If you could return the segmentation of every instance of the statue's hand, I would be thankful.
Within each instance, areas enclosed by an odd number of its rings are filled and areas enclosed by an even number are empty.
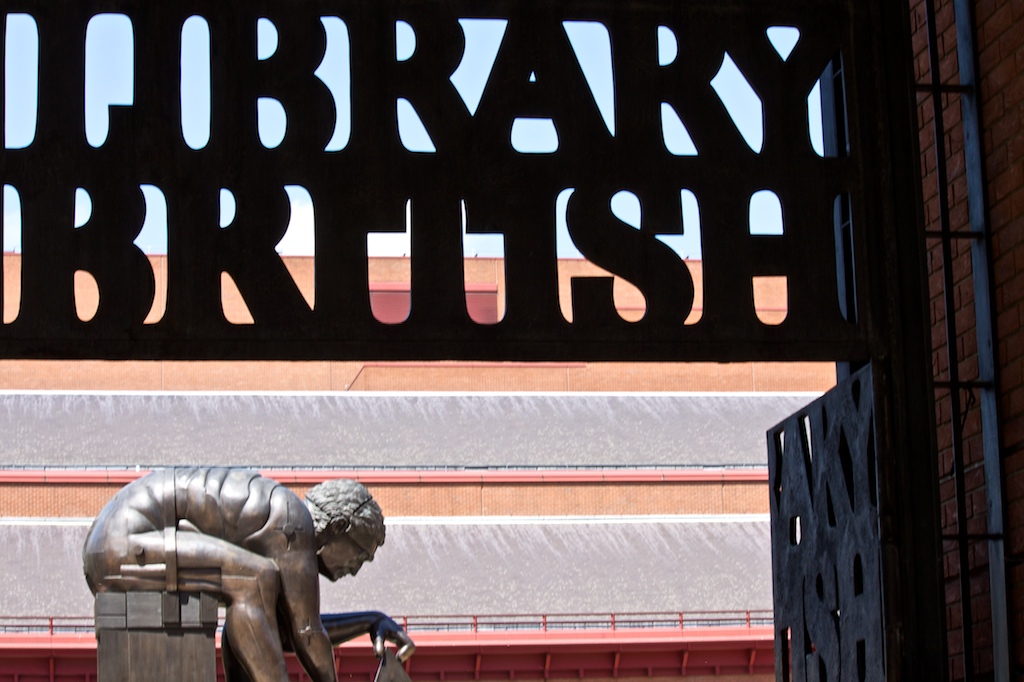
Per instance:
[[[385,616],[373,624],[369,633],[373,642],[374,652],[378,659],[384,655],[385,641],[390,641],[399,647],[396,656],[397,660],[403,663],[411,657],[415,650],[415,645],[404,629],[389,617]]]

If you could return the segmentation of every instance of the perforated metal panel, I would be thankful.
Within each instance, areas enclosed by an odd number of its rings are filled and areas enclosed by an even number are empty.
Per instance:
[[[871,372],[868,366],[768,432],[776,641],[776,650],[790,655],[776,655],[776,677],[787,680],[883,680],[886,667],[883,642],[881,583],[881,547],[879,527],[875,424]]]

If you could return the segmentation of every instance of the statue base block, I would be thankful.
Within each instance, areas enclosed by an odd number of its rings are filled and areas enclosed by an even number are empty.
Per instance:
[[[216,678],[215,634],[217,623],[218,598],[208,594],[156,592],[138,592],[118,593],[97,593],[95,601],[95,626],[98,643],[97,654],[98,682],[150,682],[154,680],[172,680],[186,682],[214,682]]]

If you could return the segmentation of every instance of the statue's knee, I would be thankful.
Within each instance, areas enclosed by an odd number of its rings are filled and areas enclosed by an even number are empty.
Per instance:
[[[279,576],[277,567],[272,561],[260,558],[260,561],[255,562],[241,570],[231,571],[223,576],[222,581],[225,594],[237,602],[247,602],[251,600],[258,600],[262,602],[275,602],[279,592]]]
[[[275,600],[279,590],[279,572],[275,563],[267,559],[265,564],[260,567],[257,573],[256,578],[261,594],[265,597],[273,597]]]
[[[111,579],[115,579],[121,573],[120,568],[123,558],[114,551],[108,550],[86,552],[83,557],[83,569],[87,584],[93,593],[106,589]]]

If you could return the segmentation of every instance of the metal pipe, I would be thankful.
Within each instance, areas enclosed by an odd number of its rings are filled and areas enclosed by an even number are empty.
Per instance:
[[[960,415],[959,378],[957,350],[957,332],[955,314],[954,284],[952,270],[952,243],[949,220],[948,179],[946,171],[945,129],[943,119],[942,91],[933,86],[930,97],[933,115],[934,150],[936,159],[935,175],[936,179],[942,256],[947,367],[950,388],[949,393],[951,440],[956,505],[962,644],[965,682],[974,682],[973,633],[968,548],[965,482]],[[929,82],[937,86],[941,80],[934,0],[924,0],[926,15],[929,64]]]
[[[1003,466],[1000,454],[1000,433],[998,407],[998,380],[995,361],[994,326],[992,313],[993,285],[991,274],[991,235],[988,225],[988,209],[985,191],[985,175],[982,145],[974,19],[971,2],[967,0],[953,0],[957,42],[959,81],[967,89],[961,99],[961,109],[970,229],[979,238],[971,242],[972,264],[979,381],[988,385],[981,386],[979,402],[982,420],[982,444],[987,510],[989,588],[991,609],[994,682],[1010,682],[1010,654],[1004,532],[1005,510],[1003,490]]]

